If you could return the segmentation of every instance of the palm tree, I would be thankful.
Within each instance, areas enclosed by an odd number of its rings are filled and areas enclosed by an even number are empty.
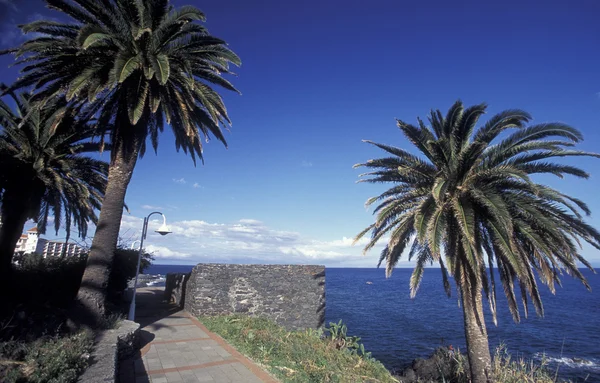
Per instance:
[[[13,112],[5,102],[0,99],[0,156],[3,165],[0,170],[0,178],[2,225],[0,229],[0,270],[7,273],[10,269],[13,252],[27,220],[32,219],[37,222],[38,233],[45,234],[49,216],[53,216],[55,230],[57,234],[62,222],[69,238],[73,224],[77,228],[79,236],[86,237],[89,221],[96,223],[97,219],[95,210],[100,208],[107,179],[108,164],[82,155],[89,152],[98,152],[101,144],[90,142],[96,133],[93,127],[75,118],[76,111],[68,107],[63,97],[49,101],[41,108],[32,107],[30,94],[10,94],[17,109]]]
[[[580,200],[533,181],[530,176],[536,174],[571,175],[587,179],[588,174],[576,167],[549,161],[556,157],[600,155],[568,149],[583,138],[576,129],[561,123],[549,123],[527,126],[531,118],[525,111],[507,110],[494,116],[474,133],[477,122],[486,109],[485,103],[464,109],[462,102],[457,101],[444,117],[440,110],[430,112],[428,128],[420,118],[416,126],[397,120],[397,126],[420,153],[416,155],[404,149],[367,141],[389,153],[388,157],[372,160],[355,166],[371,168],[360,181],[374,183],[393,183],[392,188],[367,201],[367,205],[378,203],[375,222],[357,236],[357,241],[370,231],[371,237],[364,249],[368,251],[381,239],[387,243],[380,255],[379,264],[385,261],[388,278],[404,252],[408,250],[408,259],[417,261],[410,280],[411,298],[416,295],[426,264],[439,264],[446,293],[451,294],[449,276],[453,278],[462,304],[469,361],[473,382],[490,382],[491,361],[482,304],[482,294],[486,295],[496,324],[495,276],[492,268],[497,268],[513,319],[519,323],[520,316],[513,284],[519,283],[525,316],[529,297],[539,316],[544,314],[534,270],[553,293],[563,269],[590,287],[576,265],[578,261],[593,270],[579,252],[581,239],[600,250],[600,233],[584,222],[581,212],[590,215],[588,207]]]
[[[116,247],[125,194],[138,157],[144,154],[148,137],[155,151],[165,122],[170,125],[175,136],[177,150],[182,149],[196,161],[196,156],[202,160],[202,139],[212,135],[225,144],[220,124],[231,124],[221,96],[209,86],[215,84],[233,91],[237,90],[221,75],[230,73],[229,64],[240,65],[240,60],[226,45],[224,41],[210,35],[204,26],[195,21],[205,21],[205,15],[195,7],[186,6],[176,9],[166,0],[45,0],[50,8],[62,12],[71,18],[73,22],[36,21],[21,27],[25,33],[34,32],[40,35],[11,50],[26,65],[22,70],[23,75],[11,88],[31,87],[38,92],[37,99],[42,100],[57,94],[63,94],[74,103],[85,103],[87,116],[96,117],[99,134],[110,132],[112,147],[107,189],[86,269],[78,296],[79,301],[98,321],[104,313],[105,293],[114,251]]]

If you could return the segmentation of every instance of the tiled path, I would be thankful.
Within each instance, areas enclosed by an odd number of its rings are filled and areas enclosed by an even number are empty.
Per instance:
[[[160,288],[142,288],[137,291],[136,321],[141,324],[141,349],[136,357],[120,362],[119,373],[121,383],[163,383],[180,382],[184,383],[199,382],[230,383],[277,383],[277,381],[226,343],[223,339],[207,330],[197,319],[176,307],[163,301],[164,290]]]

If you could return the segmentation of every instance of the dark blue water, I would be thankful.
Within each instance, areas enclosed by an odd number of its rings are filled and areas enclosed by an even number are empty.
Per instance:
[[[465,351],[462,312],[455,295],[449,299],[445,296],[438,269],[427,269],[417,297],[411,300],[409,294],[410,269],[396,269],[391,279],[386,279],[382,269],[342,269],[328,268],[326,272],[326,323],[342,319],[348,327],[350,335],[360,336],[367,350],[390,369],[400,369],[409,365],[414,358],[428,356],[438,345],[451,345]],[[557,287],[556,295],[552,295],[547,288],[541,287],[541,293],[545,311],[545,318],[536,317],[534,309],[530,306],[530,316],[519,324],[513,322],[501,289],[497,292],[498,302],[498,328],[491,321],[487,322],[491,348],[504,343],[514,358],[519,357],[538,359],[544,354],[549,358],[552,370],[558,369],[560,377],[577,381],[600,382],[600,276],[585,269],[584,273],[592,287],[592,292],[587,291],[581,283],[567,276],[563,277],[563,288]],[[193,266],[167,266],[153,265],[146,273],[163,275],[169,272],[189,272]]]

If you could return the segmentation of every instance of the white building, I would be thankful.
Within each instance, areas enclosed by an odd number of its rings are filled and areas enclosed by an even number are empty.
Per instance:
[[[50,240],[39,238],[37,227],[34,227],[26,231],[26,234],[22,234],[15,249],[15,252],[22,252],[26,254],[33,253],[41,254],[45,258],[49,256],[61,256],[64,247],[66,246],[66,251],[65,256],[75,256],[79,255],[83,252],[83,248],[74,243],[66,243],[62,241]]]
[[[60,241],[56,241],[39,239],[46,242],[45,243],[42,253],[44,257],[53,256],[61,256],[64,247],[66,247],[65,256],[78,256],[83,253],[83,249],[75,243],[67,243]]]
[[[44,239],[40,240],[38,232],[36,227],[34,227],[28,230],[27,230],[25,234],[22,234],[17,243],[15,250],[15,252],[22,252],[26,254],[31,253],[36,253],[41,254],[43,250],[44,246]]]

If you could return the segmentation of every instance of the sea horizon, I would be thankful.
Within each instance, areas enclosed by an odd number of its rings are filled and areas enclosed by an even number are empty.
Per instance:
[[[223,262],[200,262],[196,263],[152,263],[151,266],[195,266],[199,264],[231,264],[254,265],[322,265],[319,263],[260,263],[261,262],[253,263],[241,263],[237,262],[235,263]],[[374,267],[364,266],[325,266],[326,268],[347,269],[385,269],[384,265],[380,267],[372,266]],[[407,266],[398,266],[394,269],[410,269],[414,268],[414,265],[410,266],[406,265]],[[600,263],[592,263],[592,268],[600,270]],[[429,269],[440,269],[440,267],[436,265],[430,266],[428,265],[424,268]],[[577,267],[580,269],[585,269],[590,270],[586,267],[582,265]]]

